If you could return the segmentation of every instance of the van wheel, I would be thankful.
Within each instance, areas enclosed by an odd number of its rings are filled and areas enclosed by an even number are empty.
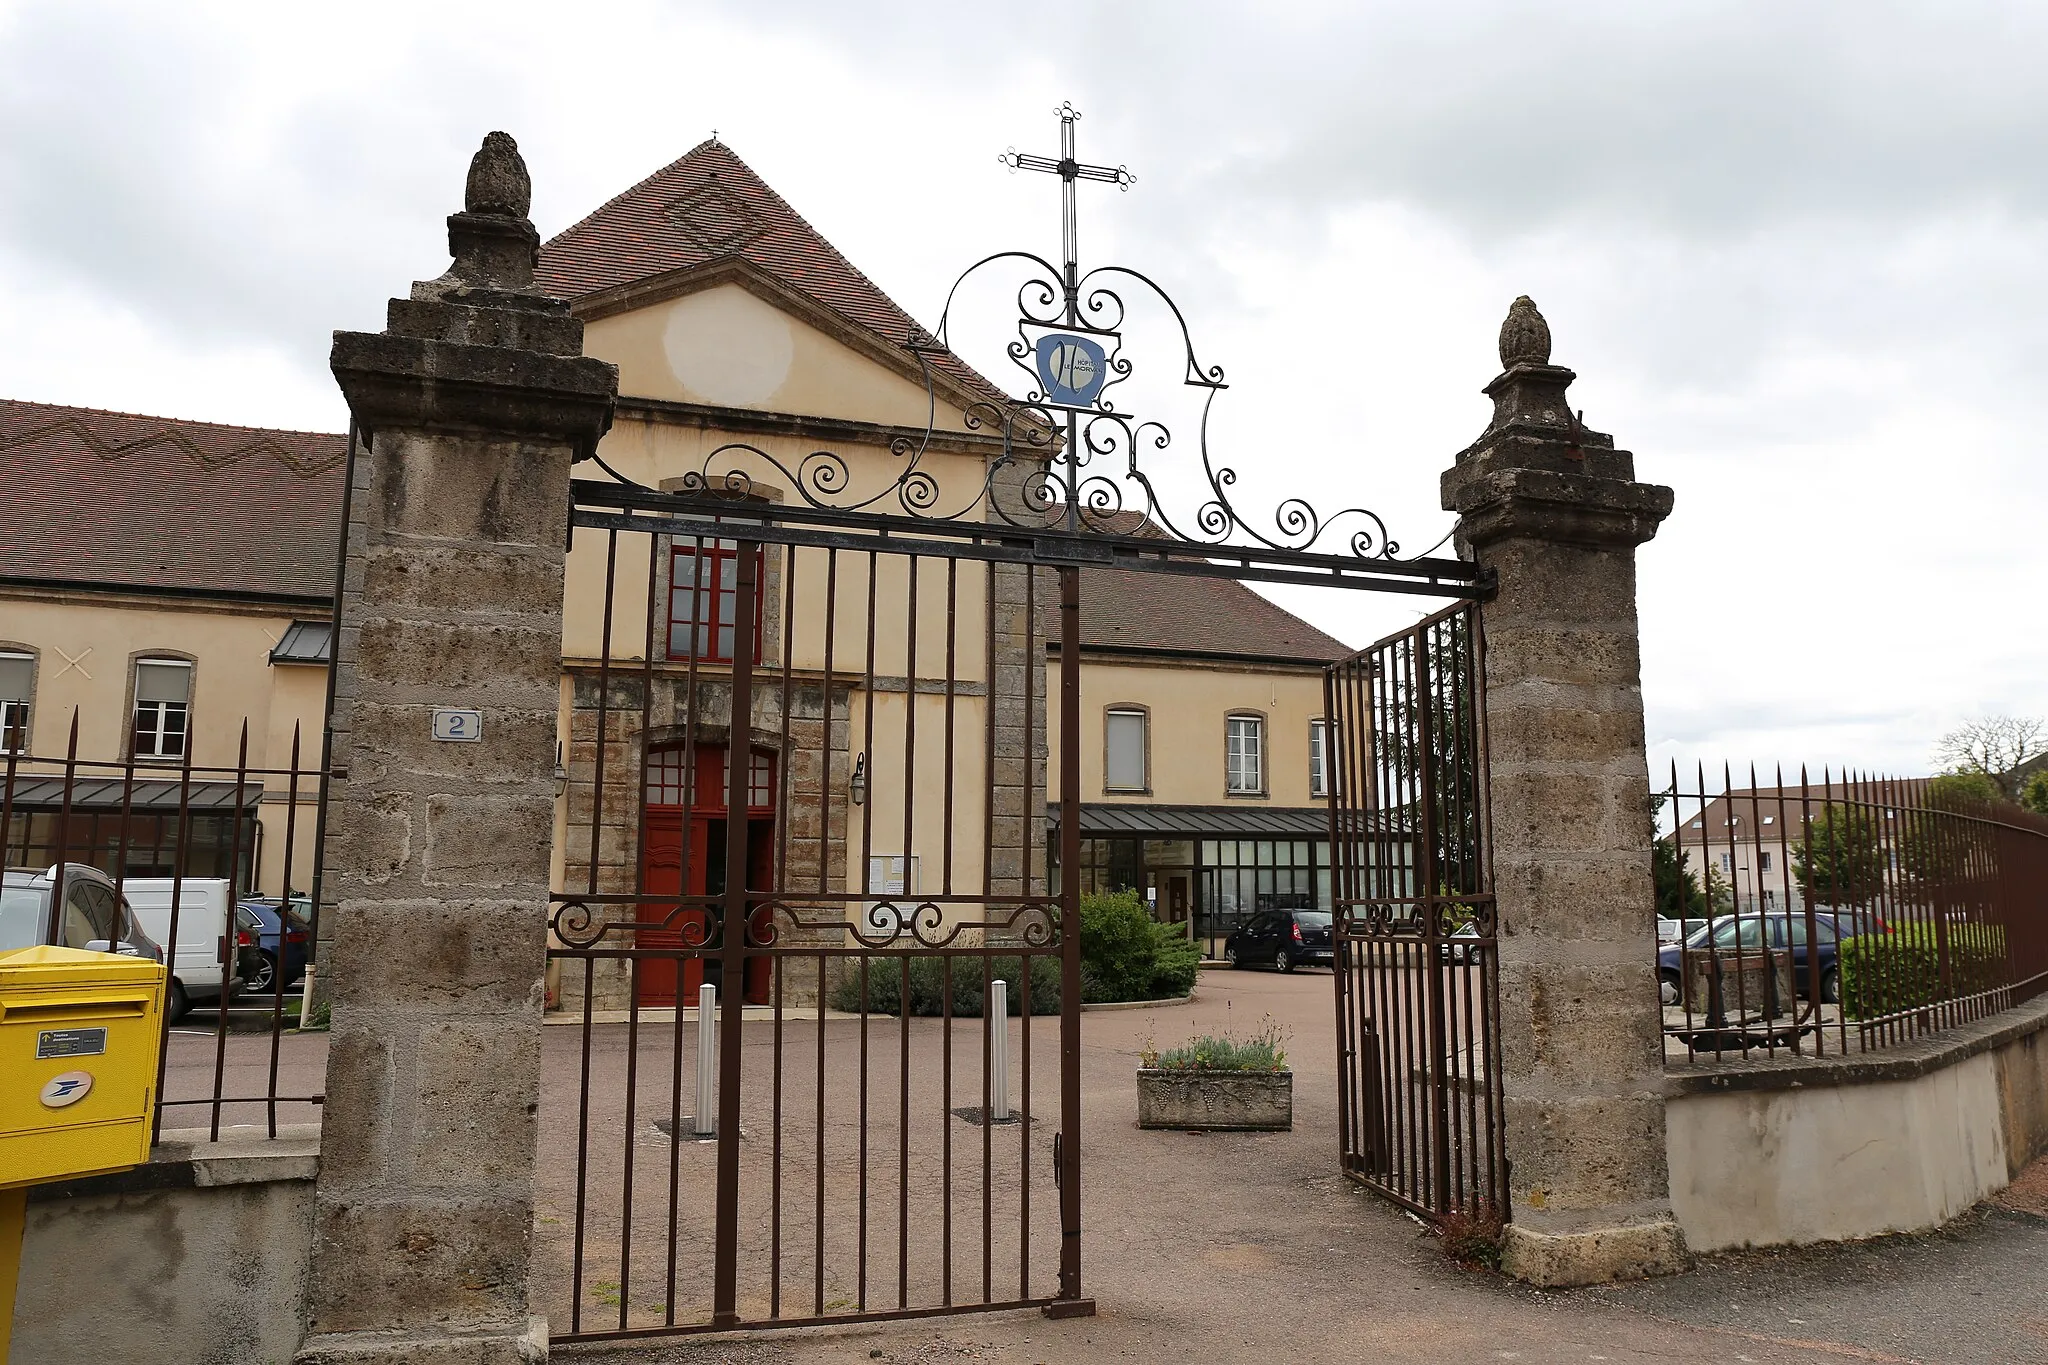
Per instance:
[[[190,1004],[185,988],[174,977],[169,983],[166,1008],[168,1022],[175,1023],[180,1021],[189,1013]]]

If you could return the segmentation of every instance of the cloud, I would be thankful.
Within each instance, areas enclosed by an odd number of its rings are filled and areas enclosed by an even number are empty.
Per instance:
[[[1924,767],[1932,736],[1977,710],[2047,712],[2048,640],[2030,600],[2048,573],[2041,375],[2048,360],[2048,13],[2017,6],[1868,4],[1069,5],[1055,10],[916,5],[625,3],[573,12],[535,4],[286,6],[0,5],[0,366],[0,394],[333,430],[345,419],[324,367],[330,330],[381,326],[383,300],[444,267],[443,227],[472,149],[490,127],[514,132],[534,169],[539,227],[559,230],[716,129],[864,270],[927,322],[959,267],[994,247],[1057,245],[1056,185],[994,165],[1003,145],[1049,150],[1062,97],[1083,107],[1082,155],[1137,171],[1131,194],[1084,186],[1083,251],[1139,266],[1173,289],[1206,359],[1229,370],[1211,434],[1249,509],[1293,495],[1380,511],[1411,552],[1444,532],[1437,475],[1484,424],[1495,328],[1518,292],[1543,305],[1589,421],[1637,452],[1640,476],[1675,486],[1678,511],[1641,556],[1646,704],[1657,754]],[[1414,602],[1325,594],[1285,595],[1289,606],[1359,643],[1415,617]],[[1198,418],[1168,383],[1138,387],[1191,452]]]

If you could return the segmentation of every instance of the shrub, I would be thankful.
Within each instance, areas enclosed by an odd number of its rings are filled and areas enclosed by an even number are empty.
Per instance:
[[[1469,1207],[1460,1207],[1446,1214],[1436,1228],[1445,1254],[1453,1261],[1469,1268],[1498,1269],[1504,1233],[1504,1220],[1498,1208],[1490,1201],[1482,1200]]]
[[[1155,922],[1134,892],[1083,896],[1081,906],[1082,999],[1089,1002],[1163,999],[1184,997],[1193,989],[1199,958],[1198,948],[1176,928]],[[910,1009],[913,1016],[934,1017],[944,1014],[944,969],[939,956],[910,956]],[[869,957],[866,1009],[871,1013],[898,1014],[902,983],[901,955],[884,951]],[[983,1011],[983,977],[979,958],[956,956],[953,974],[953,1014],[978,1017]],[[1060,1007],[1060,960],[1054,955],[1035,955],[1032,965],[1032,1014],[1057,1014]],[[862,995],[858,964],[848,963],[831,991],[831,1007],[848,1012],[862,1010]],[[1010,981],[1010,1013],[1021,1013],[1021,960],[1016,957],[995,958],[990,978]]]
[[[1147,1042],[1140,1054],[1141,1065],[1150,1068],[1187,1071],[1239,1071],[1274,1072],[1286,1070],[1285,1031],[1268,1017],[1258,1032],[1246,1038],[1239,1038],[1227,1027],[1222,1033],[1197,1035],[1184,1046],[1161,1051]]]
[[[1200,954],[1179,929],[1155,921],[1135,892],[1119,891],[1081,897],[1081,951],[1084,1001],[1095,1002],[1149,1000],[1185,996],[1193,987]]]
[[[1893,932],[1855,936],[1841,941],[1838,960],[1839,984],[1845,1018],[1868,1019],[1906,1011],[1993,988],[2001,982],[2005,957],[2005,931],[2001,926],[1972,923],[1946,925],[1951,981],[1946,993],[1942,988],[1937,924],[1919,922],[1898,925]]]
[[[865,998],[858,962],[846,962],[831,992],[830,1006],[839,1011],[900,1015],[904,954],[882,952],[865,958],[868,965]],[[939,1017],[945,1013],[946,996],[944,958],[919,954],[909,956],[910,1012],[914,1017]],[[951,990],[952,1013],[956,1017],[980,1017],[984,1012],[984,978],[979,957],[954,957]],[[1057,957],[1035,956],[1032,965],[1030,1012],[1036,1016],[1060,1013],[1060,965]],[[1008,1013],[1013,1016],[1023,1013],[1022,959],[1013,956],[991,958],[988,979],[1009,982]]]

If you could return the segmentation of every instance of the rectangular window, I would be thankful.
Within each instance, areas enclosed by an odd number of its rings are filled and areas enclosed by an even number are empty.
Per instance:
[[[1309,764],[1310,770],[1310,795],[1316,798],[1327,798],[1330,794],[1330,773],[1331,763],[1327,722],[1323,720],[1313,720],[1310,726]]]
[[[186,753],[189,719],[192,665],[184,661],[157,659],[139,660],[135,668],[135,715],[133,733],[134,753],[137,758],[182,758]]]
[[[1773,859],[1771,851],[1761,851],[1760,856],[1760,871],[1767,874],[1773,871]]]
[[[1723,852],[1719,854],[1720,869],[1724,874],[1732,871],[1732,855],[1728,852]]]
[[[1263,720],[1257,717],[1234,716],[1227,719],[1227,792],[1233,794],[1258,794],[1264,792],[1263,771]]]
[[[1105,789],[1112,791],[1146,791],[1147,716],[1143,711],[1111,709],[1105,713]]]
[[[0,652],[0,752],[26,752],[29,716],[34,680],[34,659],[32,655],[10,652]]]
[[[672,546],[667,645],[668,658],[675,660],[694,658],[704,662],[731,663],[738,607],[739,558],[737,541],[685,539],[678,537]],[[755,548],[755,589],[747,609],[752,612],[753,662],[760,662],[762,605],[765,574],[763,555]]]

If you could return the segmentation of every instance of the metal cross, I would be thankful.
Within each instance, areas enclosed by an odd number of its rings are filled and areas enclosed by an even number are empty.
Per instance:
[[[1061,120],[1061,155],[1057,158],[1019,152],[1012,146],[998,159],[1013,170],[1020,168],[1058,174],[1062,180],[1063,220],[1064,284],[1067,297],[1067,319],[1070,325],[1078,323],[1078,265],[1076,181],[1082,179],[1115,184],[1125,191],[1136,181],[1134,175],[1124,166],[1111,167],[1082,164],[1077,160],[1075,125],[1081,114],[1067,101],[1055,111]]]

